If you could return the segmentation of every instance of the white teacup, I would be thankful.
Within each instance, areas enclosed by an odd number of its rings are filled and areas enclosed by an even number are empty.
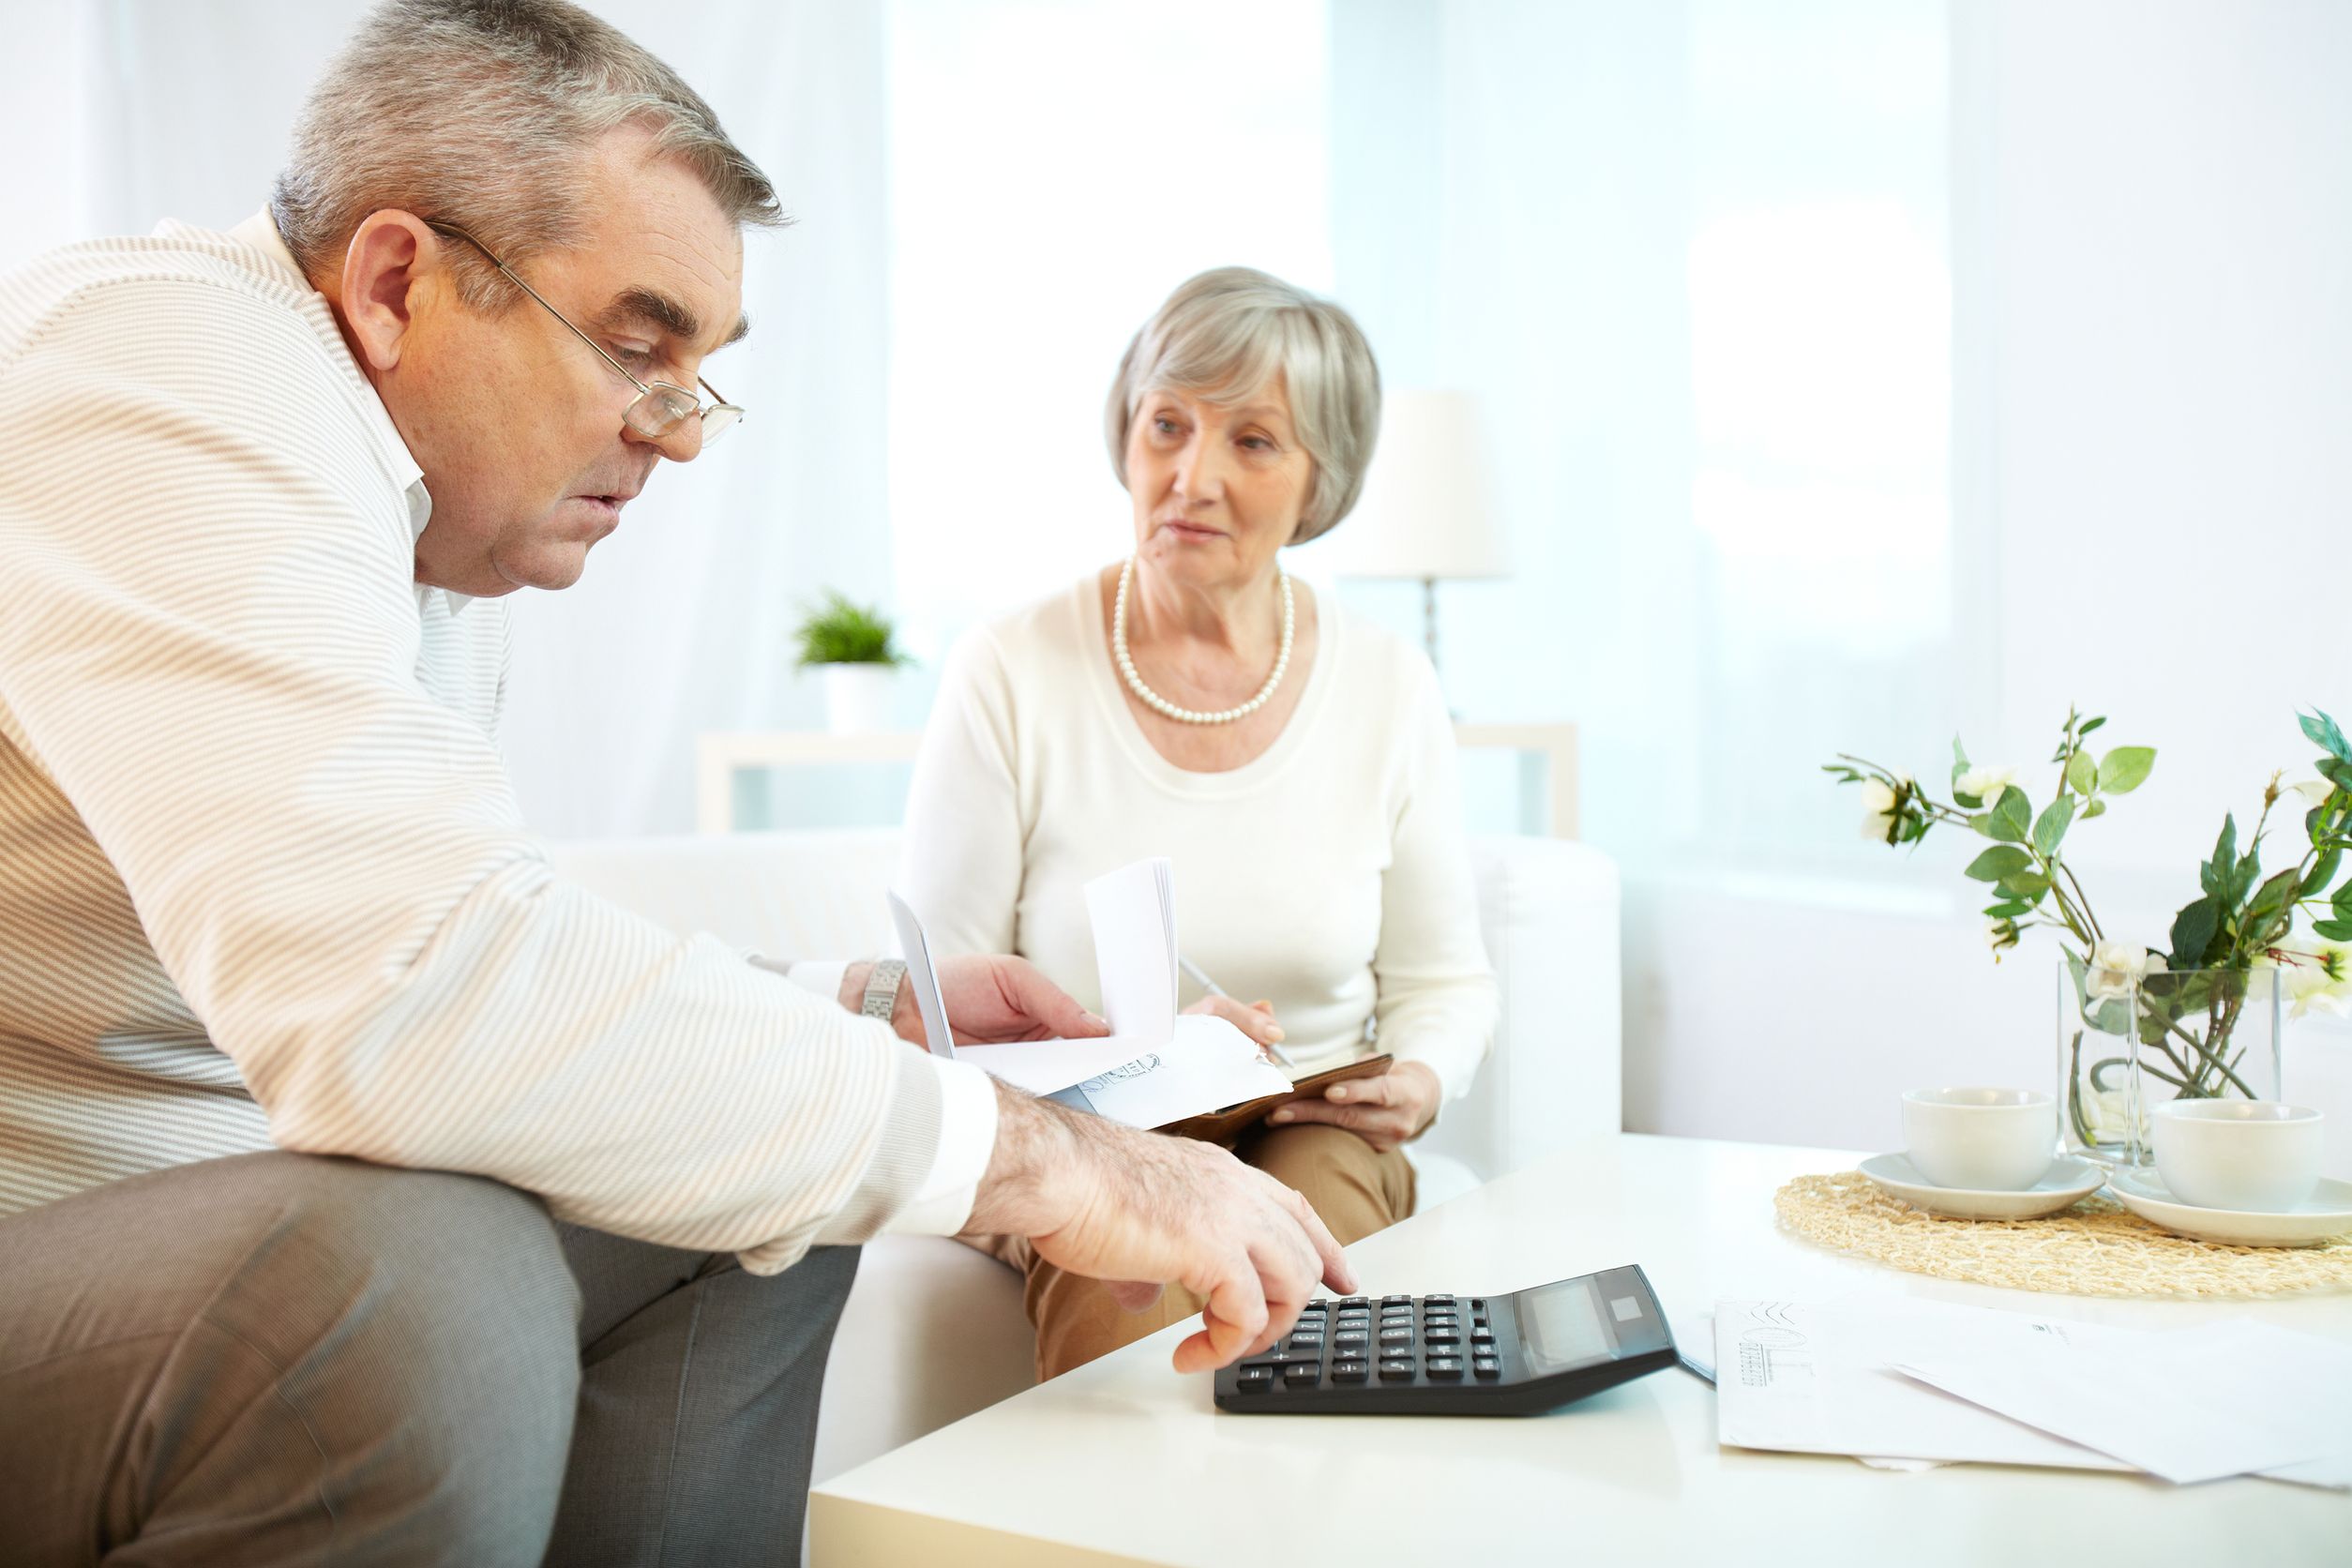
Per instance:
[[[1980,1087],[1916,1089],[1903,1094],[1903,1123],[1909,1163],[1930,1183],[1949,1188],[1989,1191],[2021,1191],[2032,1188],[2055,1162],[2058,1134],[2057,1108],[2053,1095],[2036,1091]]]
[[[2164,1103],[2153,1108],[2151,1124],[2156,1166],[2167,1190],[2181,1202],[2207,1208],[2275,1214],[2288,1212],[2312,1195],[2317,1184],[2322,1150],[2322,1111],[2271,1101],[2190,1099]]]

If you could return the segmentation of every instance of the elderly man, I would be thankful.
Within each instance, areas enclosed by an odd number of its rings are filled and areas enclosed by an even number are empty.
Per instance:
[[[1210,1303],[1178,1368],[1217,1365],[1271,1342],[1319,1279],[1353,1288],[1331,1238],[1296,1196],[1218,1151],[1071,1117],[893,1039],[922,1033],[888,964],[763,969],[707,938],[679,939],[557,882],[518,816],[493,748],[508,627],[500,595],[568,585],[661,460],[690,461],[736,415],[701,376],[706,358],[740,335],[741,229],[776,219],[775,193],[695,94],[642,49],[558,0],[394,0],[374,12],[308,104],[269,213],[223,234],[180,227],[59,251],[0,283],[0,415],[18,439],[0,485],[0,1559],[11,1563],[728,1563],[795,1557],[822,1364],[861,1240],[885,1230],[1018,1233],[1064,1269],[1116,1281],[1182,1283]],[[949,966],[954,1012],[997,1036],[1099,1027],[1017,959]]]

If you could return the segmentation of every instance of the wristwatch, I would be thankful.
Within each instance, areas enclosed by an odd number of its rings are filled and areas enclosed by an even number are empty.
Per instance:
[[[881,958],[873,964],[863,995],[861,1015],[888,1022],[893,1018],[897,996],[908,969],[906,962],[897,958]]]

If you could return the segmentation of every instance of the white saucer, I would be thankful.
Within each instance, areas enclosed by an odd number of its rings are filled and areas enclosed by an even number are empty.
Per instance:
[[[2252,1213],[2187,1205],[2173,1198],[2155,1170],[2118,1171],[2109,1180],[2115,1195],[2127,1209],[2158,1227],[2195,1239],[2225,1244],[2257,1246],[2309,1246],[2352,1232],[2352,1183],[2322,1178],[2311,1198],[2285,1213]]]
[[[2105,1169],[2091,1161],[2072,1155],[2058,1158],[2031,1189],[2006,1191],[1947,1188],[1929,1183],[1902,1153],[1877,1155],[1861,1163],[1860,1171],[1881,1189],[1913,1206],[1952,1218],[2014,1220],[2041,1217],[2062,1211],[2098,1189],[2106,1179]]]

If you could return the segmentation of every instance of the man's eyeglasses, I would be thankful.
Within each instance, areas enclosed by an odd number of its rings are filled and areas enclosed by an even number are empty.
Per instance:
[[[698,379],[698,383],[714,400],[704,404],[691,391],[665,382],[646,383],[639,380],[599,344],[545,299],[484,244],[465,231],[446,222],[429,222],[430,227],[469,242],[517,286],[589,346],[611,369],[637,388],[638,395],[622,413],[625,424],[647,439],[659,440],[674,432],[688,417],[700,417],[701,445],[706,447],[743,417],[744,410],[726,401],[708,382]]]

